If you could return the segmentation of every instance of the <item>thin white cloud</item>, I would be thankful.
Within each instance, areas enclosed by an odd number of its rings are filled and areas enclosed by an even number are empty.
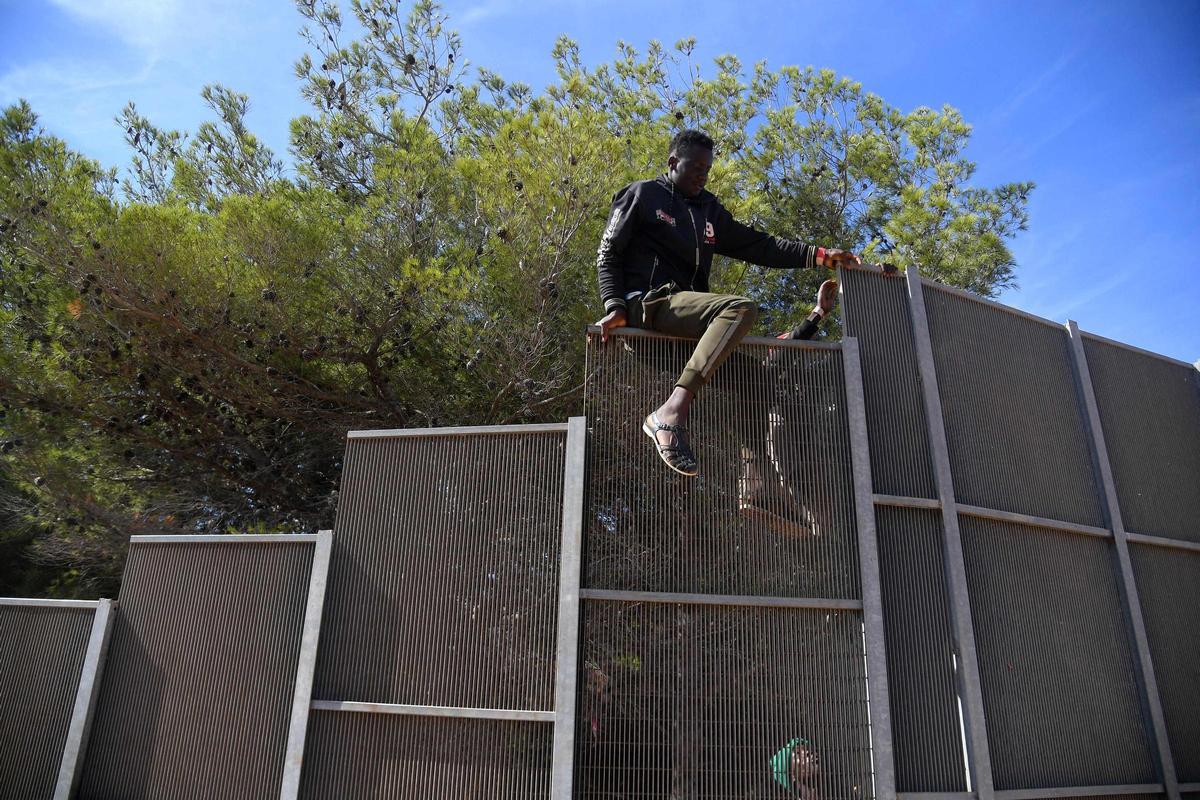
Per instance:
[[[184,30],[185,8],[182,0],[50,0],[57,6],[79,21],[97,26],[115,35],[128,45],[153,54],[178,39]]]
[[[1000,153],[993,165],[993,169],[999,169],[1007,166],[1014,162],[1023,162],[1029,159],[1033,154],[1065,133],[1102,105],[1103,99],[1097,97],[1068,113],[1061,114],[1051,120],[1050,124],[1031,129],[1037,131],[1039,135],[1033,139],[1020,139]]]
[[[469,7],[454,18],[453,22],[463,25],[468,25],[505,14],[511,10],[512,4],[506,0],[486,0],[486,1]]]
[[[991,123],[995,124],[1003,121],[1010,117],[1031,97],[1053,83],[1060,73],[1078,56],[1081,49],[1077,48],[1062,55],[1049,67],[1034,78],[1005,103],[994,111],[991,116]]]
[[[94,0],[50,0],[57,6],[78,22],[112,35],[127,47],[151,57],[177,57],[200,50],[229,44],[254,26],[253,17],[264,12],[253,4],[233,0]]]
[[[76,61],[46,61],[17,66],[0,76],[0,103],[10,103],[22,97],[36,104],[42,100],[54,100],[84,93],[98,92],[110,89],[143,84],[150,76],[157,62],[157,57],[151,56],[140,65],[126,70],[116,70],[108,66]]]
[[[534,12],[543,18],[553,14],[585,7],[585,0],[519,0],[483,0],[466,7],[460,11],[453,7],[447,8],[450,23],[450,27],[469,26],[479,22],[500,17]],[[615,6],[618,0],[610,0],[609,7]]]
[[[1071,293],[1068,300],[1047,306],[1042,311],[1036,312],[1047,318],[1054,320],[1064,320],[1076,310],[1087,306],[1097,299],[1113,291],[1136,277],[1135,273],[1128,271],[1121,271],[1110,275],[1107,279],[1092,285],[1084,291]]]

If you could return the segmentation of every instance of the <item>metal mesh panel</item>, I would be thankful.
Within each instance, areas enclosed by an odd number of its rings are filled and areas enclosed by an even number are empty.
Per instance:
[[[876,511],[880,558],[889,686],[898,792],[966,792],[966,774],[955,677],[954,647],[944,568],[943,530],[939,511],[882,507]]]
[[[1119,598],[1111,541],[968,517],[960,517],[995,786],[998,790],[1087,785],[1150,783],[1156,780],[1132,662],[1130,643]]]
[[[1069,338],[1065,329],[1039,323],[927,285],[925,296],[957,502],[1096,526],[1104,524],[1085,424],[1076,387]]]
[[[0,798],[50,797],[53,793],[67,735],[95,610],[87,608],[21,606],[0,604]]]
[[[1200,640],[1200,554],[1131,543],[1130,550],[1171,751],[1179,781],[1200,783]]]
[[[552,709],[565,433],[555,433],[349,439],[331,562],[331,573],[316,673],[314,698],[369,702],[542,710]]]
[[[549,796],[551,725],[530,722],[414,717],[401,715],[314,711],[310,718],[301,791],[302,798],[345,798],[391,800],[395,798],[446,798],[522,800],[542,800]]]
[[[906,281],[896,278],[888,278],[866,271],[843,271],[843,305],[847,335],[859,338],[874,490],[879,493],[913,497],[933,498],[937,496],[929,453],[927,425],[914,343]]]
[[[191,543],[135,543],[130,547],[80,787],[81,797],[122,797],[264,798],[279,794],[313,550],[310,543],[234,544]]]
[[[744,343],[717,372],[692,407],[692,443],[700,462],[700,476],[688,479],[671,471],[659,459],[641,427],[643,419],[668,396],[695,343],[658,337],[613,337],[602,347],[595,336],[589,345],[586,408],[590,427],[584,585],[592,588],[844,598],[860,597],[850,453],[841,352],[836,349],[805,349]],[[782,528],[756,510],[764,509],[785,523]]]
[[[873,797],[861,617],[857,612],[789,609],[735,608],[585,601],[577,720],[575,798],[745,798],[783,795],[785,780],[791,790],[828,799]],[[797,762],[809,763],[789,769],[789,744]]]
[[[1084,337],[1083,341],[1125,529],[1136,532],[1200,542],[1200,390],[1194,369]]]

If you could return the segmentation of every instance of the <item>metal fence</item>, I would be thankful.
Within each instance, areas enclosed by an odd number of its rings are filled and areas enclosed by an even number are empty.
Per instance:
[[[328,532],[317,535],[245,536],[133,536],[77,793],[82,798],[256,798],[279,796],[288,782],[288,763],[298,764],[303,742],[330,536]]]
[[[350,433],[335,531],[314,536],[134,537],[119,602],[0,601],[0,797],[78,797],[647,798],[805,798],[809,800],[1025,800],[1060,798],[1200,798],[1200,375],[1195,368],[926,281],[857,270],[841,275],[847,337],[841,344],[748,338],[698,397],[691,422],[701,475],[687,480],[665,469],[641,430],[641,420],[666,397],[693,343],[630,329],[587,347],[586,415],[562,424]]]
[[[68,798],[78,773],[80,751],[86,736],[95,699],[96,679],[107,641],[111,616],[111,601],[100,601],[0,599],[0,728],[0,798]]]
[[[1195,367],[1090,335],[929,281],[912,269],[903,280],[861,270],[841,275],[847,334],[862,341],[864,394],[872,449],[898,789],[901,795],[952,794],[1009,800],[1048,797],[1118,796],[1177,797],[1200,791],[1200,633],[1200,607],[1194,589],[1200,576],[1200,385]]]
[[[642,419],[666,398],[693,343],[637,330],[623,330],[602,346],[595,337],[588,346],[586,413],[590,430],[585,529],[583,626],[574,796],[578,798],[739,798],[801,793],[830,799],[887,797],[894,794],[879,583],[870,500],[870,470],[856,345],[748,339],[705,387],[693,408],[691,427],[701,466],[698,478],[681,478],[663,467],[641,429]]]
[[[584,429],[582,417],[568,423],[426,430],[352,432],[348,439],[322,639],[301,793],[305,797],[469,797],[536,798],[569,793],[573,735]]]

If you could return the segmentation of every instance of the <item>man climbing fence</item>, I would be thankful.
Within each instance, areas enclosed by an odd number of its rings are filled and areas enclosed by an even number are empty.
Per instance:
[[[597,264],[600,290],[606,314],[598,323],[603,343],[612,329],[626,325],[700,339],[667,400],[645,417],[642,430],[651,438],[660,457],[672,470],[691,477],[698,472],[698,461],[688,442],[686,425],[692,399],[752,327],[758,316],[757,306],[748,298],[709,292],[709,274],[714,253],[773,268],[853,268],[861,263],[854,253],[777,238],[736,221],[715,196],[704,189],[713,158],[713,139],[698,130],[683,130],[671,141],[665,174],[655,179],[631,183],[614,196],[612,211],[598,251]]]

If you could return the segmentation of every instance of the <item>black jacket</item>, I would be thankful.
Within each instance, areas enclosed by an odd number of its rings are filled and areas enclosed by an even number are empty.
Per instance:
[[[738,222],[713,194],[703,189],[695,199],[686,199],[665,175],[656,179],[635,182],[622,189],[614,196],[610,218],[598,251],[597,263],[600,291],[606,312],[623,305],[629,295],[673,282],[680,290],[709,292],[709,274],[714,253],[773,268],[815,267],[816,247],[775,237]]]

